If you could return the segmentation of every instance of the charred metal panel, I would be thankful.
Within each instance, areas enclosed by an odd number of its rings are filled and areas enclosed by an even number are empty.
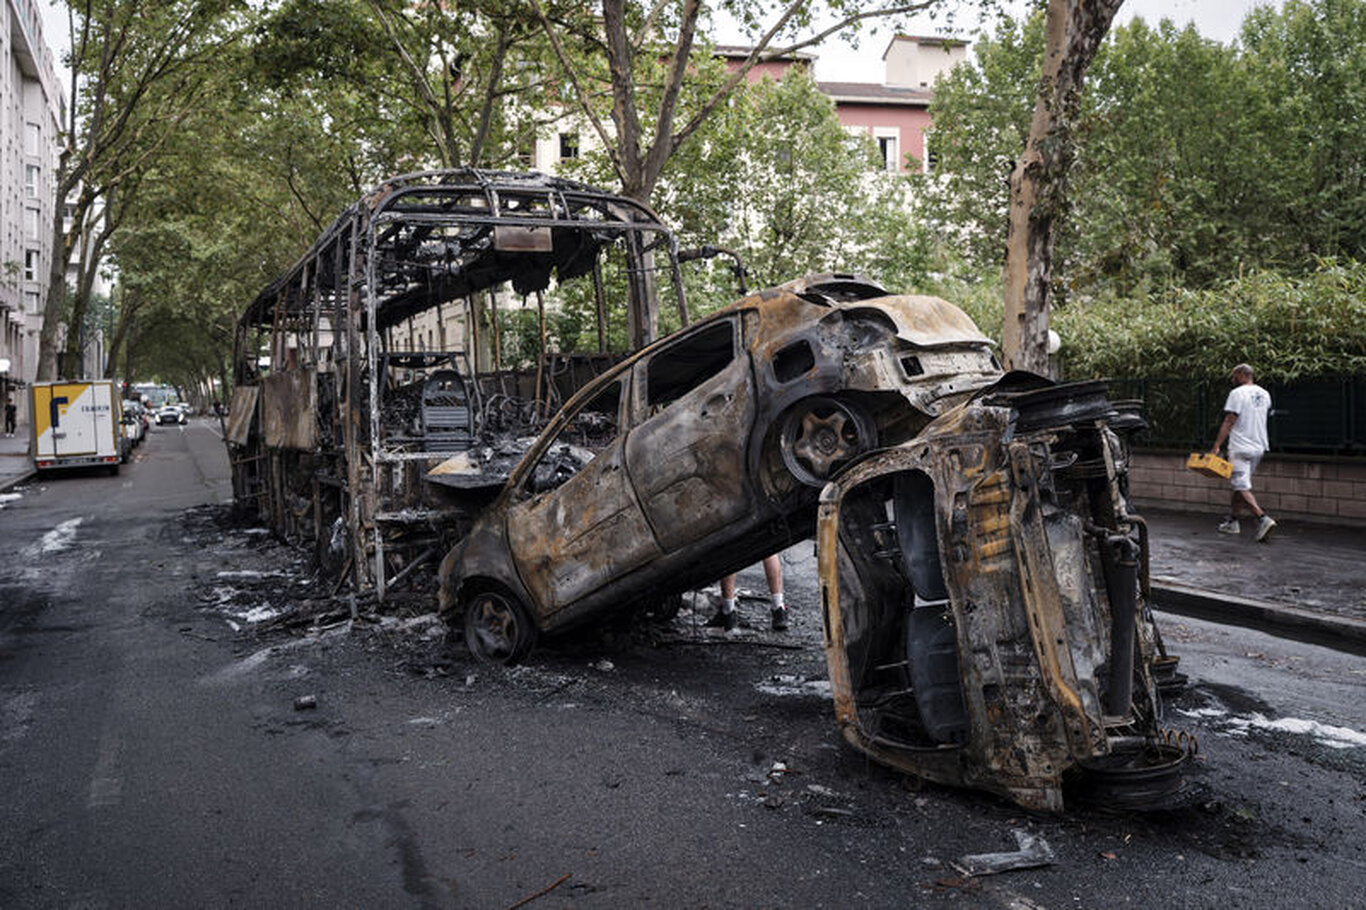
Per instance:
[[[260,397],[263,434],[267,448],[280,449],[311,450],[316,446],[315,415],[316,390],[313,371],[300,369],[274,373],[262,379]]]
[[[624,467],[623,445],[620,439],[557,488],[512,506],[507,515],[508,543],[517,560],[517,566],[529,590],[550,613],[595,590],[611,580],[659,555],[660,550],[629,485]]]
[[[754,421],[755,406],[751,368],[745,355],[734,356],[728,366],[670,402],[646,401],[646,410],[659,410],[631,431],[626,443],[627,469],[649,523],[662,549],[669,552],[751,514],[751,485],[745,471],[745,440]],[[649,371],[653,363],[647,359],[636,371]],[[642,383],[649,390],[648,379]]]
[[[259,386],[238,386],[233,391],[227,426],[227,440],[231,445],[246,446],[249,439],[258,402]]]
[[[879,299],[877,313],[889,315],[895,326],[897,336],[913,346],[925,348],[969,344],[989,344],[990,341],[961,309],[940,298],[924,295],[890,295]],[[856,314],[862,307],[856,303],[838,303],[838,307],[847,314]]]

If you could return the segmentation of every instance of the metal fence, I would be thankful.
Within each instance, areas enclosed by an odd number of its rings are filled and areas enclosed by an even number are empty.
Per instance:
[[[1366,377],[1344,377],[1309,380],[1285,384],[1268,381],[1257,381],[1272,395],[1273,407],[1267,428],[1272,452],[1312,454],[1366,455]],[[1223,413],[1222,408],[1229,389],[1227,381],[1176,379],[1109,379],[1111,399],[1143,401],[1142,413],[1150,427],[1135,440],[1141,446],[1203,450],[1214,442]]]

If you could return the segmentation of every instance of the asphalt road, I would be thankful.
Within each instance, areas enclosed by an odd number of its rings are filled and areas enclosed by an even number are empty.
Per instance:
[[[1111,907],[1128,903],[1180,907],[1361,906],[1366,880],[1366,660],[1229,627],[1166,616],[1163,632],[1194,684],[1169,710],[1168,722],[1199,735],[1203,758],[1192,774],[1209,792],[1196,808],[1166,817],[1033,816],[990,797],[921,784],[876,766],[840,742],[826,691],[808,543],[783,554],[796,627],[784,635],[763,630],[758,606],[744,606],[756,625],[729,639],[701,631],[688,611],[665,630],[615,629],[539,648],[522,669],[489,669],[446,647],[421,606],[365,621],[290,627],[290,610],[326,600],[294,553],[227,516],[226,458],[211,425],[158,428],[119,477],[69,476],[26,485],[0,516],[0,907],[515,907],[785,907]],[[1016,828],[1044,837],[1057,856],[1051,867],[966,879],[951,864],[964,854],[1014,850]],[[762,574],[749,570],[740,585],[761,588]]]

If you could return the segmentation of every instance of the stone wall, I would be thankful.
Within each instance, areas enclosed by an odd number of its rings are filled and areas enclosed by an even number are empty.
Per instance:
[[[1366,527],[1366,460],[1267,454],[1253,478],[1253,491],[1263,509],[1274,516]],[[1137,507],[1148,505],[1182,511],[1198,511],[1220,516],[1227,512],[1230,488],[1227,481],[1205,477],[1184,467],[1188,453],[1136,452],[1130,471],[1130,487]]]

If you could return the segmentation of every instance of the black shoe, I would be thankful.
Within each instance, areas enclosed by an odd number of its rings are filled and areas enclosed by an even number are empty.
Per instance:
[[[705,624],[706,627],[713,628],[720,628],[727,632],[734,631],[738,628],[739,622],[739,616],[738,611],[733,610],[729,613],[718,610]]]
[[[787,608],[783,606],[771,608],[771,626],[774,631],[786,631],[789,627],[789,616]]]

